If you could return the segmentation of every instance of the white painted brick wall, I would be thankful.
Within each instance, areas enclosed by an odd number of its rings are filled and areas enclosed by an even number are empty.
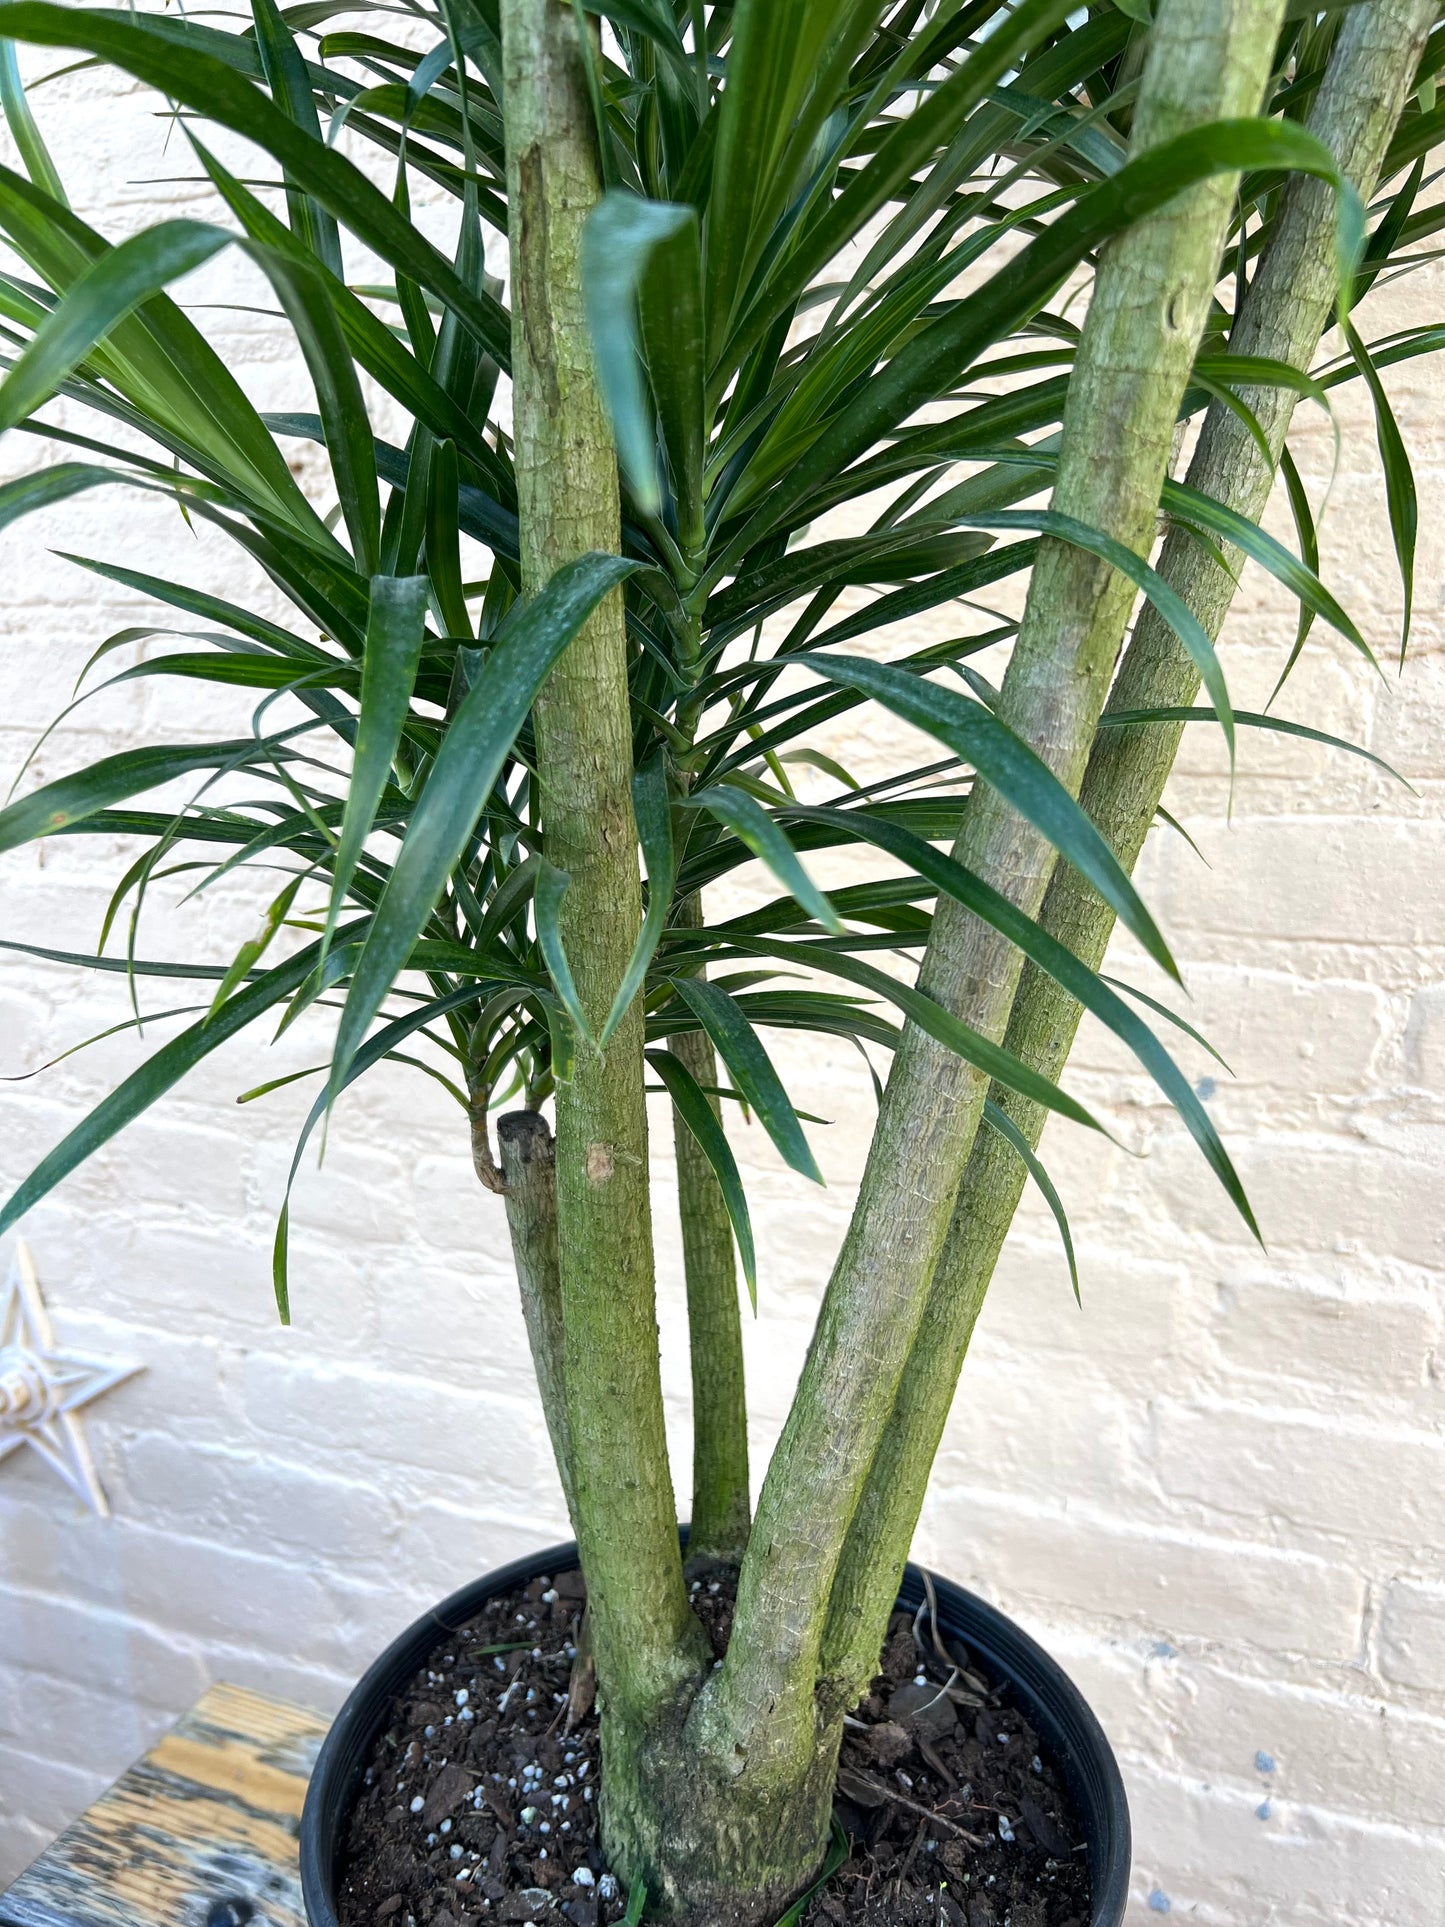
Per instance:
[[[1234,1080],[1182,1045],[1255,1198],[1269,1250],[1251,1245],[1155,1089],[1100,1031],[1086,1027],[1070,1080],[1137,1156],[1051,1126],[1044,1152],[1072,1213],[1085,1287],[1076,1309],[1046,1210],[1027,1199],[984,1315],[919,1538],[919,1555],[1016,1611],[1080,1678],[1119,1748],[1135,1807],[1138,1922],[1164,1911],[1220,1927],[1440,1927],[1445,1918],[1445,918],[1445,367],[1417,363],[1387,374],[1417,454],[1423,526],[1414,658],[1398,686],[1318,634],[1281,710],[1365,742],[1409,774],[1415,795],[1328,751],[1245,734],[1231,823],[1217,733],[1192,731],[1169,797],[1213,867],[1163,831],[1146,852],[1142,880],[1184,964],[1197,1019],[1233,1065]],[[235,1093],[319,1055],[317,1033],[229,1048],[36,1211],[26,1227],[63,1337],[149,1368],[95,1409],[88,1425],[116,1516],[89,1520],[35,1463],[0,1466],[0,1882],[11,1875],[212,1679],[226,1676],[331,1708],[372,1653],[431,1598],[564,1530],[513,1291],[502,1210],[475,1185],[455,1114],[429,1084],[388,1069],[343,1103],[322,1173],[307,1163],[293,1205],[295,1326],[277,1328],[268,1286],[270,1232],[304,1099],[292,1091],[237,1111]],[[110,490],[0,536],[0,766],[7,782],[99,639],[141,616],[142,605],[54,560],[63,547],[175,572],[244,598],[257,584],[211,534],[188,534],[162,506]],[[785,1038],[778,1051],[831,1129],[816,1132],[831,1187],[805,1191],[753,1131],[737,1133],[757,1199],[762,1312],[747,1334],[759,1462],[780,1423],[865,1147],[872,1101],[853,1059]],[[81,211],[112,234],[201,199],[192,187],[145,184],[187,168],[141,92],[78,75],[39,96]],[[1328,575],[1387,659],[1399,614],[1372,435],[1358,395],[1344,392],[1345,460],[1324,532]],[[83,948],[93,940],[122,852],[79,838],[16,853],[3,868],[4,935]],[[124,989],[9,957],[0,967],[0,1072],[26,1071],[125,1012]],[[0,1095],[0,1181],[7,1188],[139,1055],[121,1036]],[[39,777],[155,733],[235,728],[245,703],[147,685],[91,704],[41,751]],[[1226,661],[1240,706],[1264,700],[1294,627],[1281,598],[1251,570],[1227,636]],[[286,337],[257,316],[212,310],[205,323],[263,406],[309,405]],[[685,1344],[665,1119],[657,1119],[661,1322],[677,1463],[686,1468]],[[219,958],[251,930],[256,897],[243,888],[148,925],[149,954],[197,943]],[[1386,293],[1369,332],[1441,318],[1438,267]],[[895,751],[872,718],[838,726],[835,751],[871,771]],[[1331,455],[1328,427],[1302,414],[1296,448],[1319,497]],[[194,285],[206,300],[252,300],[257,288],[225,260]],[[0,451],[6,475],[45,459],[41,445],[13,436]],[[1149,983],[1132,946],[1119,942],[1113,968]]]

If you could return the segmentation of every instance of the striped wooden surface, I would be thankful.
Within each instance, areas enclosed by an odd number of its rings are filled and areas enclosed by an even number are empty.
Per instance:
[[[0,1927],[305,1927],[297,1868],[297,1833],[306,1784],[327,1724],[318,1714],[226,1684],[218,1684],[45,1851],[0,1898]]]

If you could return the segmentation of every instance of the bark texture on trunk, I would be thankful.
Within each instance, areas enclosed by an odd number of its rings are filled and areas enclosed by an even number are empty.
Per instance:
[[[692,1725],[700,1747],[731,1758],[761,1790],[790,1781],[798,1758],[846,1708],[841,1699],[820,1703],[815,1691],[833,1576],[920,1322],[986,1092],[987,1078],[911,1025],[894,1062],[853,1218],[825,1300],[798,1394],[763,1489],[743,1573],[732,1649],[723,1668],[704,1689]],[[1113,239],[1102,254],[1069,394],[1054,506],[1147,554],[1177,412],[1217,278],[1234,183],[1221,177],[1194,188]],[[1077,791],[1134,595],[1128,581],[1081,550],[1044,543],[1003,691],[1001,714],[1070,789]],[[1135,153],[1209,120],[1257,111],[1276,42],[1282,0],[1163,0],[1154,25],[1132,134]],[[1002,1038],[1020,971],[1020,953],[953,900],[940,898],[920,981],[933,996],[988,1037]],[[980,782],[966,811],[954,856],[1034,916],[1055,861],[1052,846]]]
[[[508,1222],[524,1318],[542,1405],[564,1494],[575,1529],[576,1515],[573,1486],[573,1457],[564,1381],[562,1304],[558,1249],[555,1160],[552,1132],[544,1116],[527,1109],[505,1115],[497,1127]]]
[[[557,1087],[555,1176],[566,1422],[571,1454],[574,1516],[585,1569],[603,1729],[605,1838],[614,1863],[627,1876],[637,1869],[642,1747],[661,1710],[690,1688],[705,1664],[704,1641],[686,1601],[665,1435],[657,1338],[640,1002],[635,1002],[602,1056],[578,1039],[573,1079]],[[535,594],[558,566],[589,550],[621,551],[619,490],[613,441],[595,378],[579,273],[582,227],[600,194],[596,138],[574,12],[552,0],[502,0],[512,289],[514,421],[524,593]],[[595,1035],[602,1027],[635,942],[642,914],[638,845],[631,801],[632,753],[623,602],[619,591],[598,607],[553,672],[534,710],[545,855],[571,879],[562,911],[563,935],[583,1008]]]
[[[875,1663],[879,1632],[896,1592],[971,1333],[1026,1178],[1017,1154],[996,1133],[984,1130],[973,1145],[925,1312],[836,1580],[823,1661],[836,1693],[845,1700]],[[1432,0],[1371,0],[1347,13],[1307,124],[1336,156],[1344,174],[1368,196],[1406,99],[1435,10]],[[1230,350],[1308,368],[1332,314],[1335,294],[1335,205],[1329,187],[1298,175],[1285,187],[1283,208],[1231,334]],[[1127,870],[1137,861],[1177,751],[1182,724],[1099,732],[1090,755],[1080,798]],[[1257,522],[1265,507],[1296,397],[1290,389],[1271,387],[1243,391],[1273,451],[1269,463],[1238,416],[1216,402],[1208,412],[1187,476],[1190,485]],[[1108,702],[1113,711],[1192,705],[1198,693],[1199,675],[1169,626],[1147,605],[1141,612]],[[1025,967],[1006,1033],[1007,1046],[1053,1080],[1062,1074],[1077,1027],[1081,1007],[1031,963]],[[1158,569],[1214,638],[1224,622],[1243,557],[1229,550],[1227,574],[1188,533],[1175,528],[1166,538]],[[1100,967],[1114,924],[1114,912],[1070,867],[1061,864],[1052,876],[1040,918],[1046,930],[1094,968]],[[1045,1120],[1041,1108],[996,1087],[991,1095],[1036,1146]]]

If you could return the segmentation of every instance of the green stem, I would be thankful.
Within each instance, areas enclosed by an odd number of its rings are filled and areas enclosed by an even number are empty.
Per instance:
[[[723,1195],[709,1162],[681,1117],[674,1112],[674,1135],[688,1311],[693,1407],[693,1489],[689,1556],[738,1564],[746,1547],[751,1521],[746,1397],[739,1294],[731,1225]],[[717,1059],[709,1038],[699,1030],[674,1036],[669,1046],[704,1091],[717,1087]],[[691,927],[701,926],[701,902],[695,894],[679,906],[678,924]],[[719,1100],[710,1099],[714,1112],[720,1116]]]
[[[693,1726],[703,1744],[730,1751],[741,1773],[784,1771],[820,1718],[814,1687],[834,1574],[916,1334],[987,1091],[986,1078],[910,1025],[896,1056],[856,1207],[825,1301],[798,1392],[765,1484],[741,1580],[733,1637],[725,1664],[700,1695]],[[1069,393],[1054,505],[1147,554],[1175,420],[1217,276],[1235,183],[1224,177],[1193,188],[1104,248]],[[1043,543],[1003,692],[1001,714],[1076,792],[1134,596],[1129,582],[1079,550]],[[1136,153],[1212,118],[1257,111],[1282,11],[1281,0],[1163,0],[1153,28],[1131,144]],[[989,1037],[1003,1036],[1021,963],[1019,952],[951,899],[942,899],[920,975],[921,987]],[[1053,848],[995,795],[976,783],[955,848],[956,858],[1033,916],[1053,866]]]
[[[575,1074],[556,1096],[556,1187],[566,1415],[572,1450],[575,1521],[588,1585],[609,1793],[603,1817],[625,1873],[634,1757],[649,1719],[697,1672],[701,1636],[687,1607],[666,1446],[657,1342],[640,1004],[635,1004],[602,1057],[579,1041]],[[502,0],[512,287],[514,414],[523,590],[534,595],[558,566],[588,550],[620,551],[620,508],[614,447],[595,379],[581,290],[580,248],[583,223],[600,194],[594,127],[574,15],[551,0]],[[623,604],[616,593],[600,606],[555,668],[534,709],[545,853],[571,879],[563,907],[563,934],[588,1022],[599,1031],[631,953],[642,915],[637,838],[630,797],[632,762]]]
[[[839,1699],[848,1700],[871,1675],[976,1317],[1023,1187],[1023,1166],[1001,1137],[985,1130],[974,1142],[924,1316],[835,1583],[823,1664]],[[1433,0],[1372,0],[1347,14],[1308,122],[1334,152],[1347,176],[1368,193],[1403,106],[1434,11]],[[1335,213],[1330,189],[1295,176],[1232,333],[1231,350],[1308,368],[1332,311],[1335,283]],[[1176,755],[1182,725],[1100,732],[1090,756],[1081,798],[1126,869],[1133,869]],[[1270,442],[1269,463],[1236,415],[1217,404],[1210,408],[1188,475],[1189,484],[1256,521],[1264,510],[1295,401],[1292,391],[1274,386],[1244,395]],[[1198,691],[1198,672],[1151,605],[1142,611],[1109,701],[1112,710],[1190,705]],[[1006,1041],[1030,1065],[1056,1080],[1064,1070],[1081,1009],[1053,980],[1030,964],[1015,999]],[[1043,927],[1091,966],[1100,966],[1114,924],[1114,914],[1071,868],[1056,868],[1042,910]],[[1159,570],[1215,637],[1232,599],[1235,579],[1177,528],[1165,540]],[[991,1094],[1036,1145],[1045,1117],[1038,1107],[996,1087]]]

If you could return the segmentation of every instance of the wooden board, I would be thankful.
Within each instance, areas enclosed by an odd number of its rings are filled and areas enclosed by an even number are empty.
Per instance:
[[[298,1877],[297,1835],[305,1789],[327,1722],[306,1709],[218,1683],[0,1896],[0,1927],[305,1927]]]

